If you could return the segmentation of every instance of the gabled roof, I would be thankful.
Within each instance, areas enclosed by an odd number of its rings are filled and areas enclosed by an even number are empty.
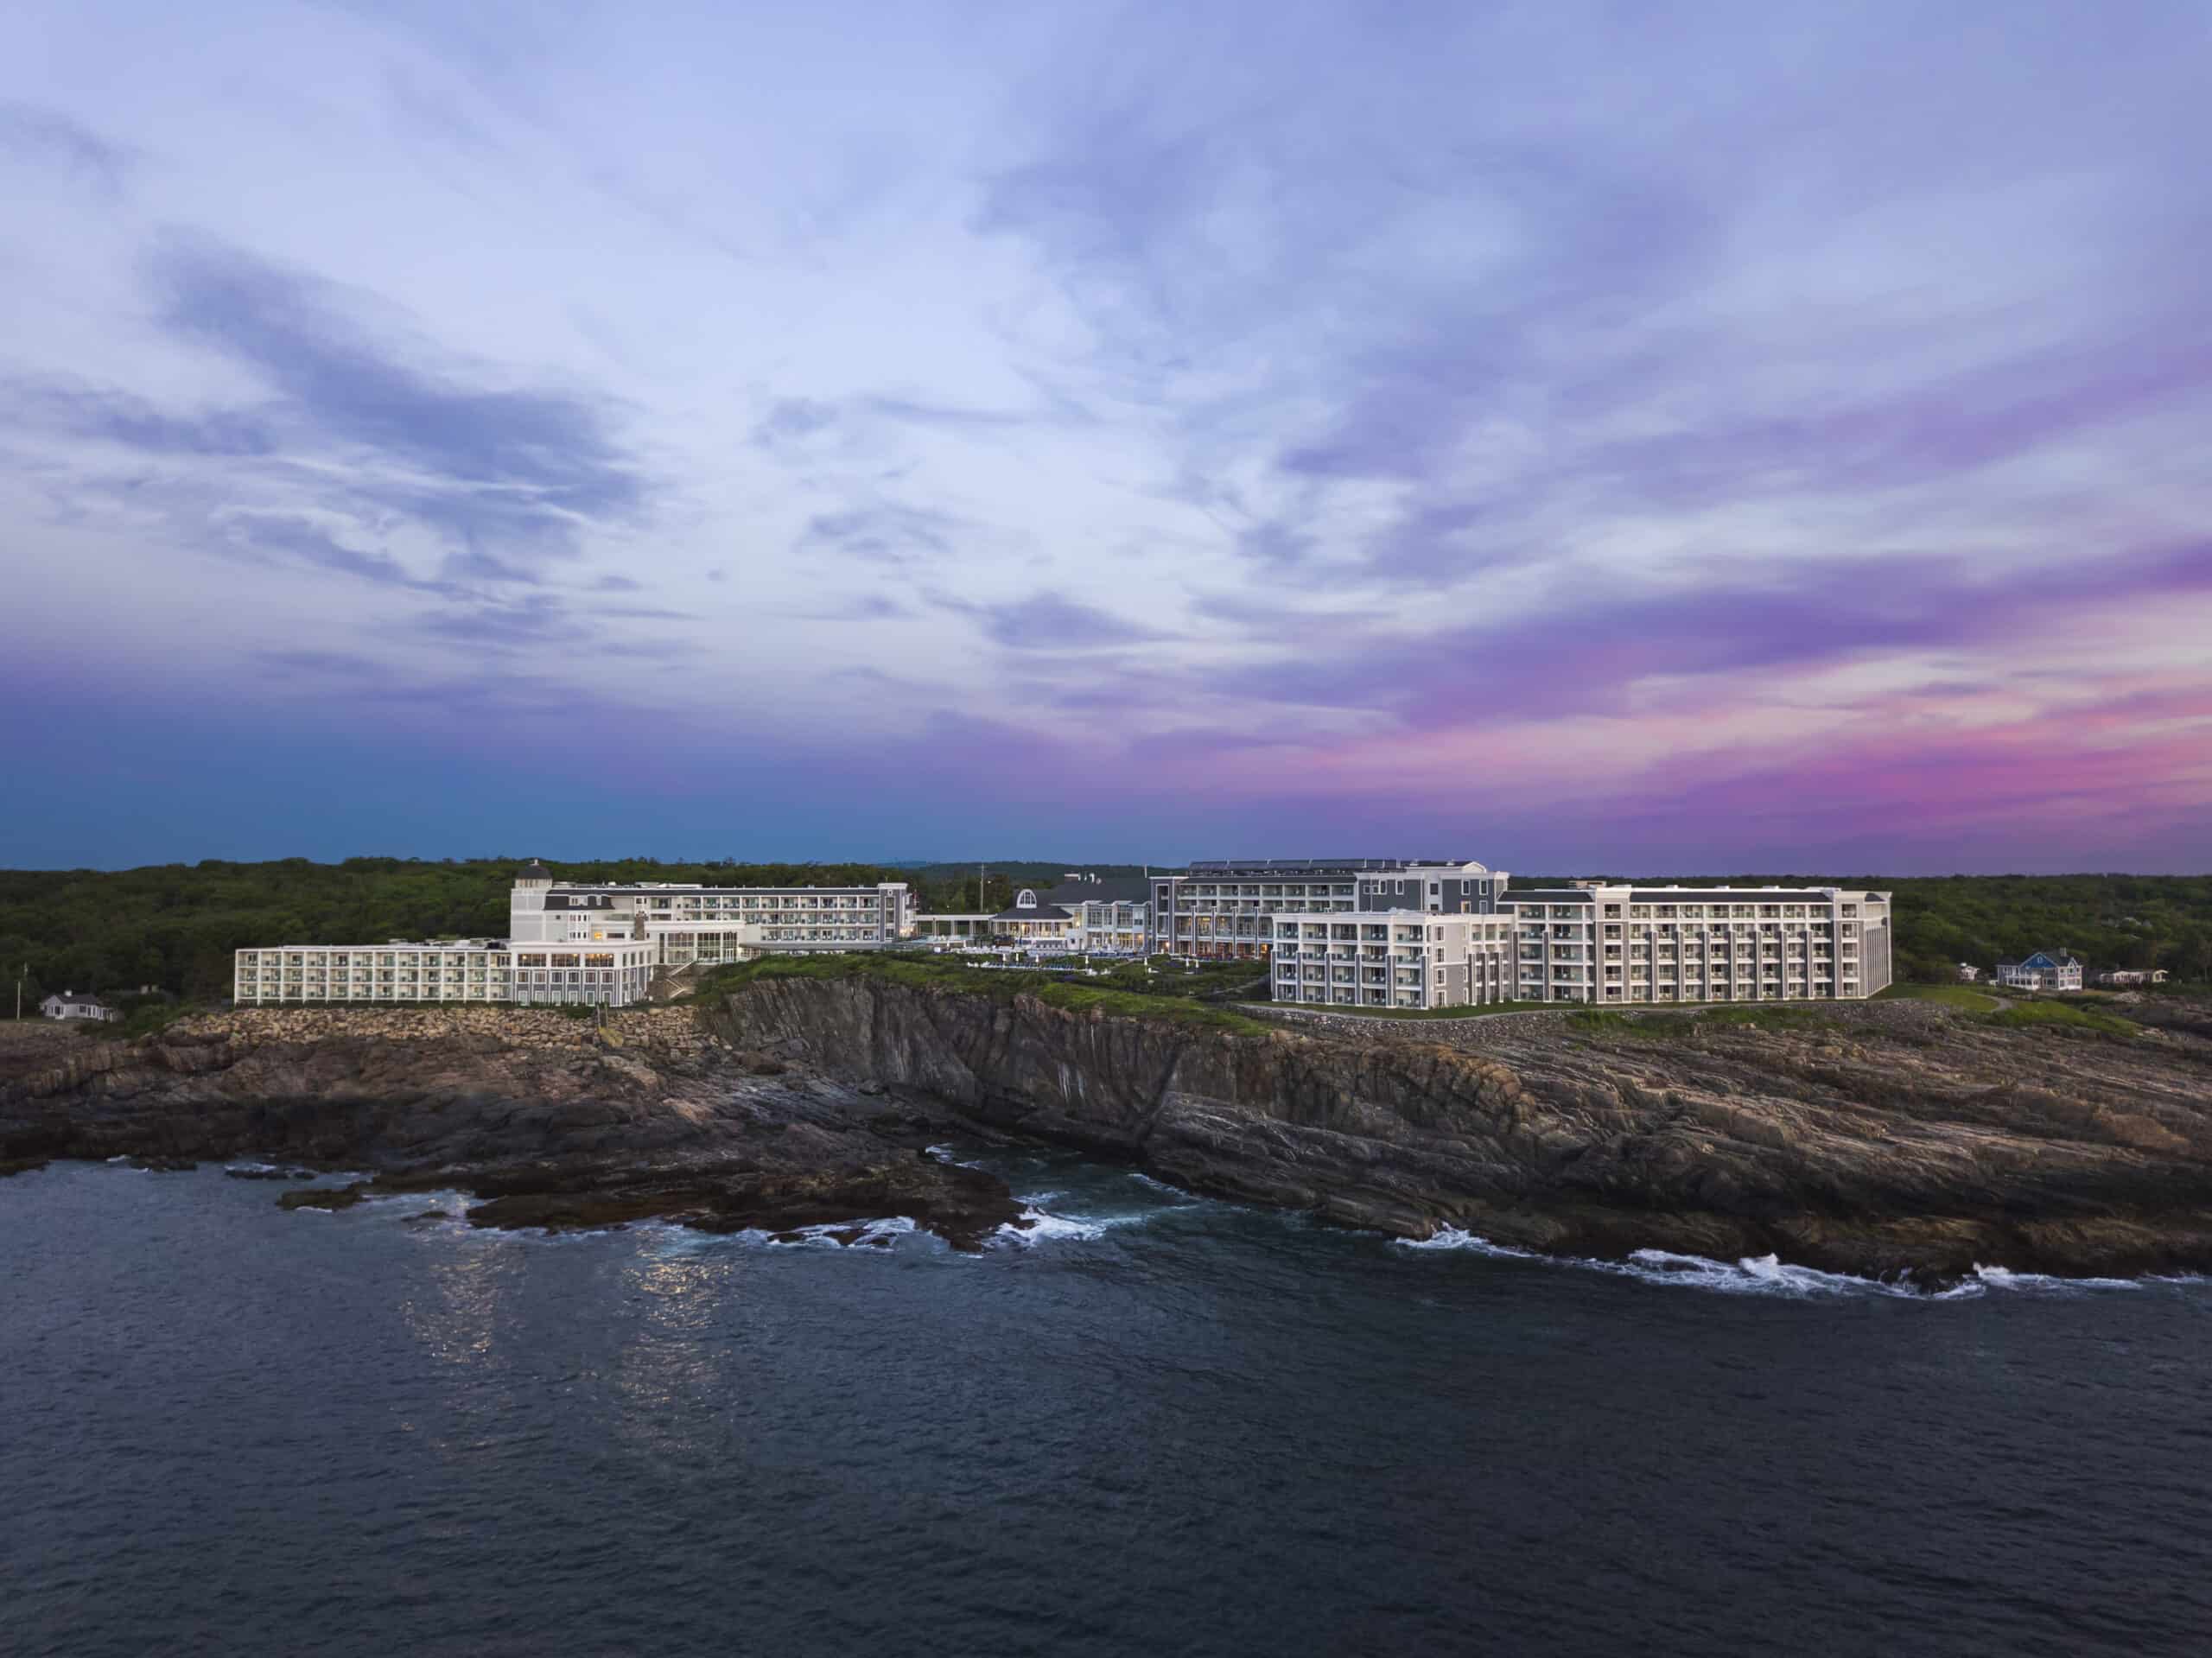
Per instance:
[[[2082,961],[2069,951],[2061,950],[2055,951],[2037,951],[2018,961],[2000,961],[1998,965],[2000,970],[2010,968],[2056,969],[2081,966]]]

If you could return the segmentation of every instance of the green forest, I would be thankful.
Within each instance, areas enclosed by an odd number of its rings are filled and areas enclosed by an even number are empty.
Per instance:
[[[26,1009],[49,991],[73,988],[128,1000],[143,985],[207,1002],[229,994],[236,949],[284,943],[344,943],[505,934],[513,874],[526,859],[432,861],[359,857],[329,865],[297,859],[255,863],[211,861],[115,871],[0,871],[0,1018],[13,1012],[15,982],[21,976]],[[719,885],[842,885],[906,880],[925,909],[973,909],[978,902],[975,867],[916,871],[855,864],[669,863],[635,858],[560,864],[562,878],[582,880],[701,882]],[[1009,873],[993,869],[982,899],[996,909],[1012,902]]]
[[[206,862],[115,871],[0,871],[0,981],[10,994],[20,975],[27,1009],[48,990],[75,988],[128,999],[141,985],[208,1002],[228,994],[235,949],[284,943],[346,943],[503,933],[517,859],[436,861],[365,857],[330,865],[291,859],[260,863]],[[1738,880],[1877,887],[1895,893],[1897,978],[1941,982],[1964,960],[1982,967],[2037,949],[2071,949],[2094,970],[2164,966],[2184,983],[2212,981],[2212,878],[2081,874],[1886,880],[1878,877],[1756,876]],[[981,894],[974,864],[897,868],[852,864],[670,863],[639,858],[561,864],[560,874],[573,880],[696,881],[721,885],[847,884],[906,880],[925,910],[999,909],[1010,903],[1016,884],[1049,886],[1073,865],[1041,861],[991,865]],[[1136,873],[1137,866],[1090,866],[1100,874]],[[12,1011],[12,993],[0,1005],[0,1017]]]
[[[2085,960],[2089,975],[2111,969],[2166,968],[2180,981],[2202,982],[2212,976],[2212,875],[2179,877],[2088,873],[2042,876],[2005,874],[1922,878],[1801,874],[1732,875],[1727,881],[1745,885],[1827,886],[1891,892],[1897,934],[1892,969],[1897,980],[1937,983],[1952,980],[1961,962],[1988,970],[2000,959],[2016,959],[2037,950],[2068,950]],[[1514,887],[1559,884],[1551,879],[1514,876]],[[1721,885],[1719,879],[1683,877],[1683,885]]]

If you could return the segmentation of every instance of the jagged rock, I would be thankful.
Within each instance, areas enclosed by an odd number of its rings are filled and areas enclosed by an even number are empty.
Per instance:
[[[282,1194],[277,1200],[280,1207],[287,1210],[311,1209],[335,1211],[352,1207],[362,1201],[367,1193],[366,1183],[356,1182],[341,1188],[319,1189],[290,1191]]]
[[[1782,1030],[1687,1023],[1589,1030],[1555,1013],[1423,1022],[1334,1020],[1320,1028],[1250,1032],[1060,1009],[1038,1002],[854,978],[756,980],[705,1013],[709,1025],[734,1046],[784,1046],[831,1075],[949,1101],[981,1121],[1135,1161],[1179,1185],[1417,1237],[1449,1224],[1529,1248],[1615,1256],[1647,1246],[1724,1257],[1770,1255],[1838,1271],[1944,1276],[1984,1263],[2076,1274],[2212,1267],[2212,1042],[2182,1031],[2111,1041],[1992,1026],[1928,1002],[1836,1005]]]
[[[613,1014],[613,1048],[561,1014],[487,1009],[268,1010],[189,1019],[138,1041],[26,1041],[0,1054],[0,1170],[59,1158],[259,1158],[371,1171],[375,1191],[470,1190],[474,1224],[570,1227],[662,1217],[714,1229],[785,1231],[905,1214],[966,1248],[1020,1217],[999,1181],[927,1156],[925,1142],[950,1132],[1050,1140],[1132,1161],[1177,1184],[1412,1237],[1452,1224],[1529,1248],[1611,1256],[1649,1246],[1721,1257],[1769,1255],[1839,1271],[1943,1276],[1983,1263],[2075,1274],[2212,1268],[2212,1039],[2185,1024],[2119,1041],[1996,1027],[1929,1003],[1843,1004],[1775,1031],[1676,1022],[1585,1028],[1554,1013],[1429,1022],[1319,1020],[1244,1031],[1059,1009],[1039,1001],[853,979],[758,980],[715,1005]],[[285,1194],[333,1207],[339,1193]]]
[[[758,1076],[683,1008],[624,1012],[609,1017],[619,1051],[585,1040],[592,1028],[556,1014],[455,1007],[419,1010],[251,1010],[180,1021],[160,1038],[102,1045],[97,1065],[81,1048],[53,1045],[0,1076],[0,1157],[27,1163],[53,1157],[172,1157],[181,1148],[207,1158],[271,1159],[276,1167],[229,1169],[236,1178],[314,1178],[290,1159],[372,1172],[372,1184],[283,1194],[284,1207],[346,1208],[371,1191],[467,1189],[486,1200],[469,1211],[474,1224],[564,1228],[666,1217],[721,1230],[807,1226],[907,1215],[967,1248],[1020,1210],[996,1179],[969,1170],[952,1177],[907,1157],[913,1138],[952,1128],[950,1115],[914,1108],[879,1133],[868,1124],[875,1109],[857,1091],[753,1054],[773,1076]]]

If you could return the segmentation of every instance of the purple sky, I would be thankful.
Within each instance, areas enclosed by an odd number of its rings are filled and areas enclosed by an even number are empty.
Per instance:
[[[2212,869],[2212,179],[2204,140],[2212,7],[2179,3],[1065,5],[29,4],[0,19],[0,864],[46,866],[354,854],[1114,859],[1440,852],[1547,873]]]

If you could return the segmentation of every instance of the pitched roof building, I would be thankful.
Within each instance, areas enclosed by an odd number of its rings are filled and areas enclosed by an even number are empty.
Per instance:
[[[111,1021],[119,1019],[120,1013],[91,994],[67,991],[47,996],[40,1005],[42,1015],[51,1020],[79,1020]]]
[[[2069,951],[2064,950],[2038,950],[2019,961],[1998,962],[1993,977],[1996,983],[2016,988],[2046,991],[2079,991],[2083,986],[2083,963]]]

